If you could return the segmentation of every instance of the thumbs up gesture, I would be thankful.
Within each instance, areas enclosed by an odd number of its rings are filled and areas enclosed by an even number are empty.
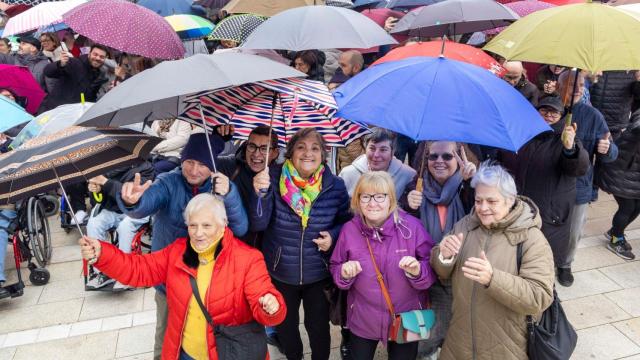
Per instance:
[[[83,236],[79,241],[80,246],[83,259],[87,260],[90,265],[94,264],[98,259],[101,253],[101,244],[98,240],[91,238],[87,236]]]
[[[140,173],[136,173],[133,182],[127,182],[122,185],[121,194],[122,200],[128,205],[133,205],[137,203],[144,193],[152,184],[151,180],[149,180],[142,185]]]
[[[607,132],[603,138],[598,141],[597,148],[597,152],[600,154],[606,155],[608,153],[610,146],[611,142],[610,141],[611,133]]]

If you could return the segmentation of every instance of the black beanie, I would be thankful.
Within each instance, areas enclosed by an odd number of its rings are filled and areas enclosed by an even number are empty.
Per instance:
[[[212,172],[214,168],[209,151],[209,147],[208,147],[205,133],[195,133],[190,136],[188,141],[182,151],[181,157],[181,161],[190,160],[196,160],[207,166]],[[212,134],[208,136],[214,156],[215,159],[223,151],[225,145],[223,139],[217,134]]]

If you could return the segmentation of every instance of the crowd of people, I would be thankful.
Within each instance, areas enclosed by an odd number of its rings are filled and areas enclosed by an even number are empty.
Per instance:
[[[334,161],[330,161],[324,137],[312,127],[299,130],[282,149],[268,126],[257,126],[241,145],[232,141],[235,128],[224,124],[211,133],[180,119],[154,119],[149,131],[163,139],[140,164],[117,169],[67,188],[68,200],[76,214],[71,221],[86,225],[86,235],[80,241],[82,255],[95,270],[86,285],[89,291],[111,286],[114,292],[155,285],[156,321],[154,357],[166,359],[216,359],[231,346],[224,341],[225,336],[246,337],[243,359],[266,358],[266,343],[276,346],[289,360],[301,360],[305,351],[299,328],[301,303],[312,359],[323,360],[330,358],[333,312],[341,312],[341,359],[372,359],[380,342],[390,359],[527,359],[527,314],[536,318],[553,302],[555,281],[566,288],[574,283],[572,267],[587,215],[588,205],[597,200],[599,189],[614,196],[618,209],[606,234],[608,249],[627,261],[636,258],[624,231],[640,214],[640,87],[640,71],[585,72],[554,65],[506,61],[495,55],[506,69],[503,79],[523,95],[552,129],[531,139],[517,152],[444,140],[417,142],[382,128],[372,128],[368,134],[338,150]],[[10,40],[0,38],[0,63],[27,67],[46,94],[38,113],[84,99],[93,102],[121,83],[156,64],[154,60],[122,53],[65,30],[20,38],[18,52],[12,52]],[[280,53],[293,67],[334,90],[368,67],[383,51],[363,56],[360,51],[314,50]],[[437,317],[427,340],[403,342],[388,338],[396,314],[431,308]],[[0,208],[0,295],[8,290],[2,287],[9,223],[17,216],[13,205]],[[139,227],[152,222],[151,254],[131,254],[131,243]],[[26,102],[12,88],[1,88],[0,94],[24,107]],[[18,129],[11,129],[0,136],[5,151]],[[571,126],[565,123],[568,96],[574,99]],[[87,198],[100,192],[102,200],[88,208]],[[116,228],[118,246],[109,241],[108,231]],[[211,50],[236,46],[223,42],[210,45]],[[518,265],[516,247],[522,247],[522,262]],[[327,295],[337,289],[342,295],[338,300]],[[423,39],[411,39],[401,46],[409,46]]]

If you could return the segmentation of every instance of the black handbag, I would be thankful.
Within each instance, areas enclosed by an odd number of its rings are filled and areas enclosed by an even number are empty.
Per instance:
[[[537,323],[533,319],[531,315],[527,315],[526,319],[527,323],[528,341],[527,353],[530,360],[568,360],[576,347],[577,339],[577,334],[575,330],[568,320],[562,307],[554,285],[553,294],[554,298],[552,304],[545,310]],[[519,274],[522,260],[522,243],[517,244],[517,269]]]
[[[216,348],[219,360],[265,360],[268,352],[264,326],[255,321],[245,324],[237,326],[227,326],[214,323],[212,318],[201,300],[195,278],[190,276],[190,283],[194,296],[206,319],[213,329],[216,342]]]

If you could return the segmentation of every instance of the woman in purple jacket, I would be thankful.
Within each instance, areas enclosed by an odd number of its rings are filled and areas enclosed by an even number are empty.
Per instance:
[[[337,287],[348,291],[347,302],[347,324],[351,331],[351,352],[354,360],[373,359],[378,341],[382,341],[387,347],[389,360],[416,359],[418,342],[400,344],[387,341],[392,318],[379,285],[367,242],[369,242],[377,265],[383,275],[385,284],[389,291],[394,308],[397,313],[425,308],[427,291],[436,278],[429,264],[429,256],[433,243],[419,220],[407,214],[398,208],[393,181],[388,173],[377,171],[363,174],[356,185],[351,202],[351,209],[357,215],[343,226],[330,262],[330,270]]]

